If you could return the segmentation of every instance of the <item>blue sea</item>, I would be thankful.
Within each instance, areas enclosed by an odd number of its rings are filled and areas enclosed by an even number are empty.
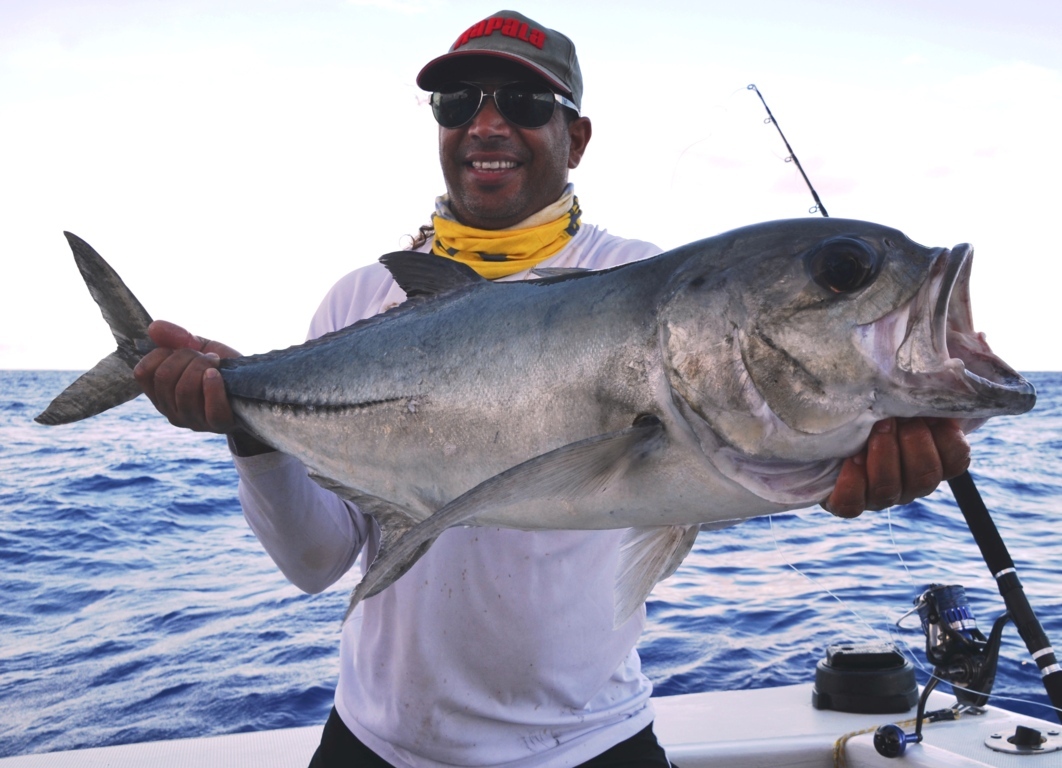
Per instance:
[[[354,573],[320,596],[303,595],[283,579],[245,525],[235,494],[236,478],[223,438],[172,429],[143,398],[86,422],[64,427],[41,427],[31,419],[75,377],[73,372],[0,372],[0,756],[83,747],[321,724],[329,711],[336,676],[339,628]],[[929,583],[963,584],[984,632],[1004,607],[946,486],[923,501],[850,520],[836,519],[819,508],[747,521],[731,529],[703,534],[676,576],[658,586],[648,605],[649,624],[640,646],[645,669],[660,695],[810,682],[827,645],[838,641],[891,640],[907,653],[926,681],[923,639],[916,619],[895,624]],[[1040,394],[1032,414],[996,419],[973,435],[974,477],[1014,558],[1031,604],[1057,647],[1062,639],[1062,373],[1029,374]],[[1051,719],[1038,672],[1012,625],[1006,632],[993,704]]]

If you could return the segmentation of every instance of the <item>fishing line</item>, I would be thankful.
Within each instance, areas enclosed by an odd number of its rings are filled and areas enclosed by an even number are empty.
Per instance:
[[[734,126],[743,124],[743,117],[732,117],[730,105],[738,94],[744,93],[747,89],[741,86],[728,94],[725,100],[718,102],[707,109],[704,121],[703,135],[685,146],[678,154],[673,164],[669,189],[674,193],[676,189],[679,173],[688,154],[699,145],[718,140],[717,133],[726,132],[728,124],[731,131],[738,129]],[[777,157],[776,153],[772,156]]]
[[[899,634],[898,629],[904,629],[899,623],[914,611],[913,609],[894,621],[890,619],[887,624],[887,636],[894,646],[902,650],[903,655],[928,679],[934,679],[960,689],[997,700],[1007,701],[1050,709],[1062,714],[1062,709],[1046,703],[1003,694],[976,690],[935,675],[933,669],[924,665],[906,636]],[[814,577],[798,568],[789,560],[781,546],[773,524],[773,515],[768,515],[769,526],[776,551],[788,567],[812,584],[816,589],[829,595],[848,612],[868,628],[875,637],[882,638],[882,632],[868,621],[845,600],[823,585]],[[894,548],[909,577],[913,578],[902,557],[893,537]],[[891,507],[888,518],[891,536]]]
[[[816,589],[829,595],[849,613],[869,629],[874,636],[881,639],[882,631],[873,625],[845,600],[792,563],[782,548],[773,524],[773,515],[767,515],[769,526],[776,552],[787,566],[812,584]],[[886,614],[886,627],[887,637],[897,649],[901,649],[904,656],[929,679],[936,677],[931,668],[927,668],[922,662],[906,637],[896,631],[901,628],[900,622],[914,610],[912,609],[896,620]],[[909,582],[913,583],[913,577],[904,560],[895,539],[891,522],[891,506],[886,513],[894,550],[907,572]],[[1027,701],[1017,698],[997,695],[996,698],[1044,706],[1049,706],[1038,702]],[[936,678],[941,682],[952,683],[941,678]]]
[[[831,597],[848,612],[868,628],[875,637],[881,638],[881,631],[875,627],[843,599],[828,588],[818,583],[815,578],[801,570],[791,562],[782,549],[775,533],[773,522],[774,515],[767,515],[768,523],[776,551],[787,566],[805,579],[817,590],[824,592]]]
[[[922,648],[913,646],[907,635],[900,634],[902,630],[909,630],[913,627],[904,626],[902,622],[918,610],[912,607],[897,619],[890,619],[887,626],[890,642],[929,680],[936,680],[975,695],[981,695],[996,701],[1008,701],[1062,712],[1057,706],[1041,701],[1030,700],[1014,695],[1007,695],[996,688],[986,691],[979,690],[970,686],[964,686],[934,674],[934,668],[924,664],[921,659]],[[901,550],[897,543],[891,517],[891,506],[887,511],[887,517],[895,553],[903,564],[908,576],[906,582],[926,584],[934,580],[931,576],[925,576],[918,579],[904,561]],[[1029,662],[1019,661],[1023,666]]]
[[[935,679],[940,682],[976,695],[983,695],[997,701],[1006,701],[1044,708],[1062,713],[1062,709],[1051,704],[1000,693],[998,689],[991,691],[981,691],[971,687],[962,685],[934,674],[934,668],[926,666],[920,658],[921,647],[915,648],[907,637],[897,630],[910,629],[902,625],[902,621],[917,610],[913,608],[896,619],[886,614],[886,631],[889,641],[929,680]],[[813,585],[815,589],[828,595],[871,631],[874,636],[880,639],[883,633],[858,612],[850,603],[826,587],[815,577],[803,571],[790,560],[782,546],[773,523],[773,515],[767,515],[769,528],[776,551],[786,565]],[[887,511],[887,520],[895,554],[905,569],[908,583],[915,583],[915,578],[903,558],[901,550],[896,541],[892,524],[890,507]]]
[[[896,539],[891,517],[892,506],[886,509],[886,518],[891,542],[893,546],[894,552],[902,565],[907,575],[907,583],[913,583],[913,575],[907,565]]]

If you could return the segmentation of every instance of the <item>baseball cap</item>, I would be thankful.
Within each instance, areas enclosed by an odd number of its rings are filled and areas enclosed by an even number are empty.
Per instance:
[[[561,33],[546,27],[515,11],[502,10],[472,25],[459,36],[447,53],[434,59],[424,66],[417,77],[417,85],[425,90],[432,91],[461,79],[468,66],[478,58],[497,58],[516,62],[531,70],[564,95],[568,96],[580,109],[583,86],[581,73],[574,45],[570,39]]]

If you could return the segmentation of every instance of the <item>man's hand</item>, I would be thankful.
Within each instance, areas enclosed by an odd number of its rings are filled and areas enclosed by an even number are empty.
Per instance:
[[[237,351],[221,343],[201,338],[174,324],[164,321],[155,321],[148,328],[151,339],[159,346],[144,357],[134,369],[134,375],[144,392],[160,412],[174,425],[198,431],[229,433],[237,428],[217,365],[221,358],[240,356]]]
[[[970,447],[957,422],[950,419],[911,418],[907,419],[889,419],[876,423],[863,451],[845,461],[833,491],[821,505],[836,516],[854,518],[866,510],[878,510],[899,504],[905,504],[930,493],[944,480],[953,478],[965,471],[970,463]]]

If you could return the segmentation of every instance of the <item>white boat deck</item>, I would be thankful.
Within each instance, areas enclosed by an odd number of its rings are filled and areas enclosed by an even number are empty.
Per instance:
[[[814,709],[811,704],[811,684],[770,689],[703,693],[653,699],[657,714],[655,729],[670,758],[681,768],[784,768],[830,768],[835,765],[834,750],[838,739],[857,731],[870,731],[850,738],[845,745],[845,764],[850,768],[875,766],[977,768],[988,766],[1032,768],[1062,768],[1062,751],[1027,755],[1003,754],[984,745],[994,735],[1011,736],[1019,724],[1056,734],[1051,741],[1062,739],[1062,726],[993,708],[981,716],[965,716],[956,721],[926,724],[923,744],[910,746],[902,758],[890,760],[877,755],[872,742],[874,728],[908,716],[850,715]],[[0,759],[1,768],[305,768],[319,740],[320,726],[18,756]],[[955,703],[952,697],[934,692],[928,709],[941,709]]]

